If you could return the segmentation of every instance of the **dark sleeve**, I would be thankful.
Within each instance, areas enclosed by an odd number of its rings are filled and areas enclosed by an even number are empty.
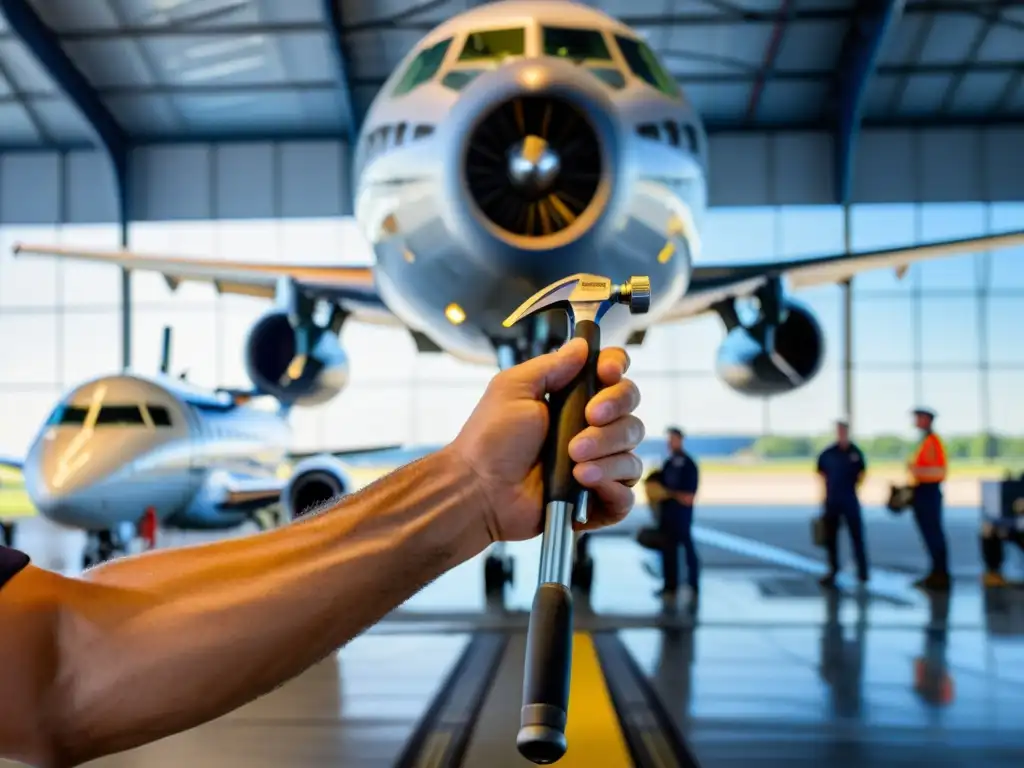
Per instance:
[[[866,460],[864,454],[858,446],[857,450],[858,462],[858,467],[860,472],[866,472]]]
[[[817,458],[816,471],[822,473],[825,471],[824,466],[824,458],[827,451],[822,451]]]
[[[29,564],[29,559],[27,555],[15,550],[0,546],[0,589],[2,589],[6,583]]]
[[[682,483],[683,487],[679,491],[686,493],[696,493],[698,488],[699,476],[699,470],[696,462],[691,460],[687,465],[687,470]]]

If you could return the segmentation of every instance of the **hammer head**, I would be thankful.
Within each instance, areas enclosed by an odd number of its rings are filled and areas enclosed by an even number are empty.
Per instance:
[[[565,308],[573,322],[583,319],[598,321],[611,306],[617,303],[627,304],[632,314],[646,313],[650,306],[650,279],[644,276],[633,276],[625,283],[616,285],[607,277],[582,273],[567,277],[541,290],[528,299],[503,322],[504,327],[511,327],[524,317],[542,311],[557,308]]]

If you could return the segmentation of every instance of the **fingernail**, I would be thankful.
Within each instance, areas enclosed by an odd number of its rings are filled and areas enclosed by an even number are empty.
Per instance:
[[[613,406],[609,403],[602,403],[594,409],[594,419],[601,421],[605,421],[611,418],[613,414]]]
[[[602,477],[602,471],[597,465],[588,465],[583,467],[580,473],[581,474],[580,481],[586,483],[597,483]]]
[[[581,438],[573,441],[570,447],[570,452],[577,461],[584,461],[591,458],[596,447],[595,441],[590,438]]]

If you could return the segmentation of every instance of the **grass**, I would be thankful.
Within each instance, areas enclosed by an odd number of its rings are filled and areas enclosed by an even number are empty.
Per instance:
[[[734,474],[800,474],[813,472],[814,459],[783,459],[779,460],[749,462],[721,460],[705,460],[700,463],[701,471],[707,473]],[[1017,475],[1024,466],[1024,462],[1018,460],[1004,464],[951,463],[949,477],[967,479],[1001,479],[1008,470]],[[868,472],[890,475],[905,472],[905,464],[899,461],[869,462]]]

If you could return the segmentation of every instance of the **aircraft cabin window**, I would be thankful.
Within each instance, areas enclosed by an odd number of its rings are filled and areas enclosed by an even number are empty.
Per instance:
[[[512,29],[488,30],[469,34],[459,57],[459,61],[496,60],[501,60],[509,56],[522,56],[525,52],[525,28]]]
[[[141,409],[138,405],[104,405],[100,409],[95,422],[97,426],[102,425],[145,425]]]
[[[441,68],[448,50],[452,42],[452,38],[448,38],[422,51],[415,57],[391,94],[395,96],[403,95],[432,79]]]
[[[700,150],[700,144],[698,134],[693,125],[687,124],[684,127],[686,138],[687,147],[693,154],[699,154]]]
[[[147,409],[149,413],[154,426],[159,427],[170,427],[172,424],[169,412],[166,407],[157,405],[147,405]]]
[[[616,40],[625,59],[633,74],[667,95],[678,98],[681,93],[677,82],[663,69],[654,53],[647,44],[639,40],[617,35]]]
[[[602,33],[596,30],[556,27],[544,27],[543,32],[543,45],[544,55],[570,59],[578,62],[593,59],[607,61],[612,59],[611,55]]]

